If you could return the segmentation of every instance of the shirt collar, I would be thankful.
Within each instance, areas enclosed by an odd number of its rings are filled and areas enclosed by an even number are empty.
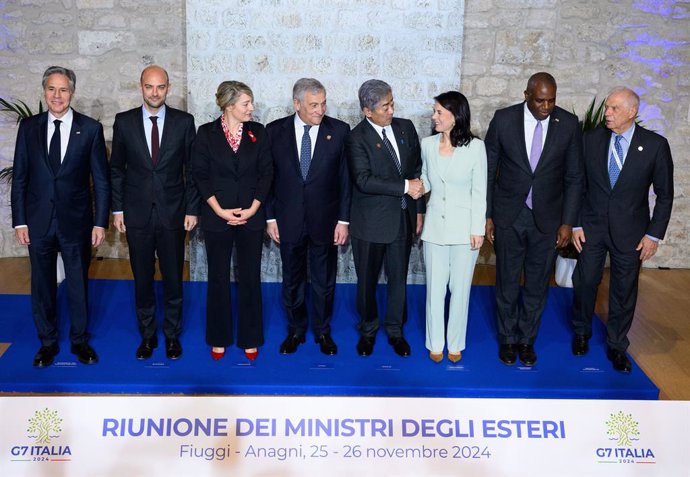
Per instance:
[[[48,122],[52,124],[56,119],[61,121],[63,125],[71,124],[73,121],[73,111],[70,107],[65,114],[62,117],[58,118],[53,115],[49,110],[48,113]]]
[[[536,124],[537,120],[529,109],[526,102],[524,102],[523,105],[524,114],[524,118],[525,122]],[[538,120],[541,121],[543,125],[544,123],[548,123],[550,116],[548,116],[542,120]]]
[[[166,111],[166,107],[164,103],[159,110],[155,115],[161,122],[164,121]],[[142,105],[143,117],[145,120],[153,116],[144,105]]]
[[[629,143],[630,143],[635,129],[635,123],[633,122],[632,126],[627,130],[621,134],[620,135]],[[616,135],[619,135],[611,130],[612,134],[612,138],[615,138]]]

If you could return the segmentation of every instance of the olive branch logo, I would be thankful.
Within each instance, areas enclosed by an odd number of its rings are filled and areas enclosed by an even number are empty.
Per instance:
[[[35,438],[37,444],[50,444],[52,438],[59,437],[59,435],[54,435],[54,434],[62,431],[61,424],[63,419],[59,417],[58,412],[47,408],[35,412],[34,416],[28,419],[29,427],[28,425],[27,432],[29,433],[29,437]]]
[[[633,440],[639,440],[635,437],[640,435],[638,425],[640,424],[632,418],[632,414],[626,414],[621,411],[611,414],[609,420],[604,423],[608,426],[607,433],[610,440],[617,440],[617,446],[631,446]]]

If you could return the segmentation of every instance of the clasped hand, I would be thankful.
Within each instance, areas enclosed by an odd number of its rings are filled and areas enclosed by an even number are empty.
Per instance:
[[[425,192],[423,180],[416,178],[418,179],[408,179],[408,190],[407,194],[411,197],[416,200],[423,196]]]

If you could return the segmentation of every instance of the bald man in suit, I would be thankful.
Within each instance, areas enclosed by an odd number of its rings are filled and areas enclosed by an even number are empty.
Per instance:
[[[143,70],[139,79],[144,105],[118,114],[113,127],[113,138],[111,159],[113,223],[119,232],[126,233],[135,285],[135,298],[136,314],[141,341],[135,355],[136,359],[143,360],[151,357],[154,349],[158,347],[154,285],[155,262],[157,256],[163,281],[164,295],[164,316],[163,327],[167,359],[176,360],[182,355],[182,346],[179,338],[182,330],[183,276],[185,234],[196,226],[200,208],[200,197],[191,179],[191,146],[196,134],[193,116],[165,104],[170,85],[167,71],[153,64]]]
[[[499,358],[505,365],[514,365],[518,356],[524,366],[533,366],[538,359],[534,347],[548,292],[548,285],[556,256],[556,248],[565,246],[569,242],[580,204],[583,176],[580,127],[576,116],[556,106],[556,81],[549,73],[539,72],[529,78],[524,95],[524,102],[496,111],[485,138],[488,166],[487,210],[486,237],[493,244],[496,254],[496,294]],[[524,285],[521,290],[520,281],[524,272]]]
[[[90,345],[87,327],[88,315],[88,272],[91,256],[91,247],[98,247],[104,240],[110,204],[110,187],[103,130],[99,122],[73,110],[70,105],[75,91],[76,77],[72,70],[54,65],[44,72],[43,81],[44,98],[48,111],[21,121],[17,137],[14,160],[11,197],[12,205],[12,220],[18,243],[28,246],[31,265],[31,290],[32,312],[41,345],[32,363],[36,368],[50,366],[59,351],[57,321],[56,286],[56,268],[57,252],[61,252],[64,263],[71,324],[70,332],[71,350],[82,364],[96,364],[99,357]]]
[[[586,176],[586,186],[582,210],[576,227],[573,232],[573,242],[580,254],[573,276],[574,298],[572,353],[577,356],[586,355],[592,331],[592,322],[598,285],[601,281],[607,252],[610,258],[609,313],[607,323],[607,356],[616,372],[631,373],[632,365],[626,354],[629,343],[627,335],[633,320],[638,290],[639,272],[642,263],[655,255],[659,240],[663,239],[670,219],[674,193],[673,180],[673,164],[669,144],[665,138],[634,123],[641,101],[636,93],[624,86],[612,90],[606,99],[605,108],[606,126],[585,133],[583,142]],[[650,185],[656,194],[655,206],[650,219],[649,195]]]

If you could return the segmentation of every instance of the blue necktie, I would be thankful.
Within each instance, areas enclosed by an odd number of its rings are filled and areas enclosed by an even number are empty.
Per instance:
[[[402,172],[401,165],[394,148],[390,141],[387,137],[385,128],[382,128],[382,134],[383,142],[397,168],[399,174],[402,176]],[[404,194],[401,199],[401,209],[407,209],[407,202]]]
[[[620,169],[612,151],[610,158],[608,170],[611,188],[613,189],[617,181],[620,174],[621,169]],[[624,159],[623,150],[620,142],[622,137],[621,135],[616,135],[614,145],[615,150],[622,164]]]
[[[60,128],[61,120],[54,120],[55,129],[50,141],[49,148],[49,161],[53,170],[54,174],[57,174],[61,165],[61,139]]]
[[[306,180],[308,173],[311,161],[311,140],[309,132],[311,125],[304,125],[304,131],[301,143],[300,158],[300,167],[302,176],[304,180]]]

